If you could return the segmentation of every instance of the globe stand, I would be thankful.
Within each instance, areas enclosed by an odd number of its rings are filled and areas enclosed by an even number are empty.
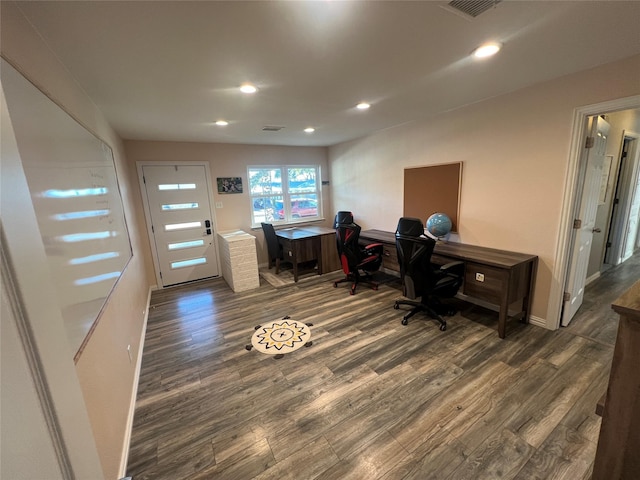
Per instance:
[[[448,243],[449,239],[448,240],[448,235],[438,237],[425,230],[425,236],[426,236],[433,239],[434,240],[438,243]]]
[[[435,213],[429,216],[425,224],[425,234],[438,242],[445,242],[452,229],[452,221],[445,213]]]

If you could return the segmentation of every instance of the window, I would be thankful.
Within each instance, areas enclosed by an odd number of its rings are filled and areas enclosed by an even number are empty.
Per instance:
[[[252,217],[252,226],[259,226],[260,222],[278,223],[290,223],[305,220],[313,220],[322,218],[321,199],[320,170],[319,166],[284,166],[282,167],[249,167],[248,172]]]

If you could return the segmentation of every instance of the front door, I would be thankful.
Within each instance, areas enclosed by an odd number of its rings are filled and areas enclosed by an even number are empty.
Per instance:
[[[212,199],[205,165],[143,165],[142,170],[148,219],[157,262],[156,264],[163,287],[219,275],[211,204]]]
[[[572,250],[572,258],[565,290],[566,294],[562,316],[561,325],[567,326],[581,305],[584,297],[584,291],[597,211],[597,207],[608,134],[610,126],[602,117],[593,117],[591,136],[594,144],[588,149],[587,162],[576,227]]]

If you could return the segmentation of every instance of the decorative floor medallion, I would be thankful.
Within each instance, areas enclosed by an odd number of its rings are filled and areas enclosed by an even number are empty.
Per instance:
[[[252,345],[247,345],[245,349],[249,350],[254,346],[260,352],[265,354],[276,355],[276,358],[281,358],[283,354],[292,352],[303,346],[310,346],[312,342],[310,341],[311,335],[310,326],[312,325],[294,321],[287,316],[280,320],[268,324],[257,326],[251,340]]]

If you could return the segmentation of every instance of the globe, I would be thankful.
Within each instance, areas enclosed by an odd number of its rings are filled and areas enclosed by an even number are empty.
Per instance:
[[[446,214],[442,213],[434,213],[427,219],[426,224],[426,229],[428,233],[432,236],[436,238],[440,238],[445,236],[451,232],[452,226],[452,221]]]

